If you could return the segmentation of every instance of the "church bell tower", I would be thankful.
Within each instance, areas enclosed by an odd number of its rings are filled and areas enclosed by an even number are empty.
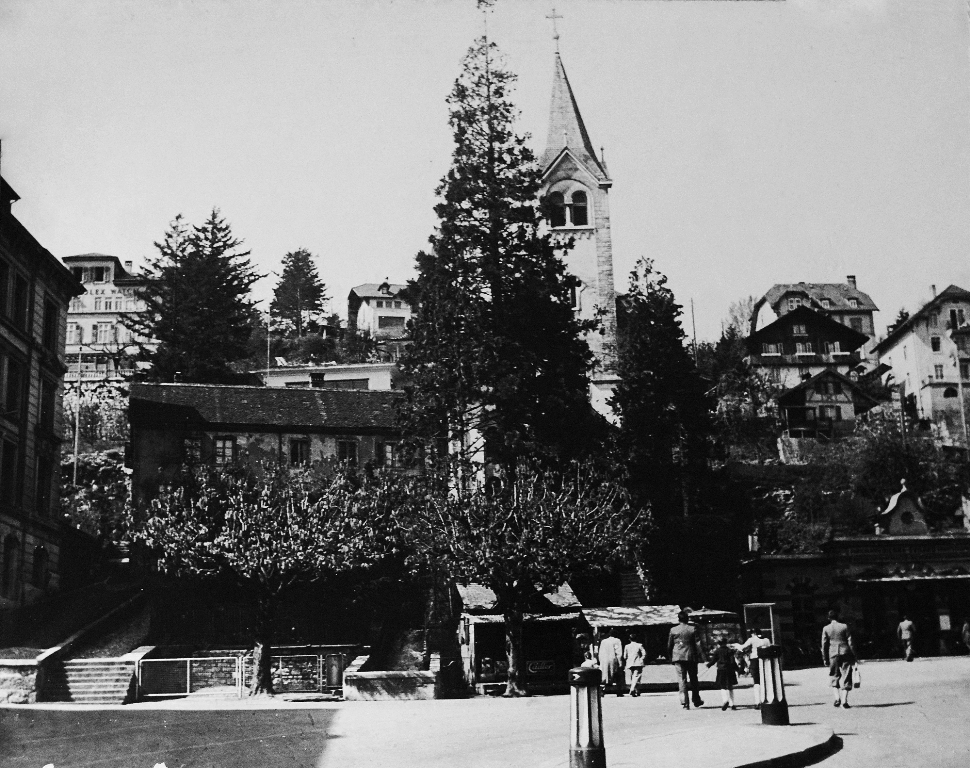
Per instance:
[[[566,74],[558,49],[556,53],[548,136],[540,163],[542,174],[541,195],[551,203],[551,213],[547,224],[555,242],[565,242],[572,238],[575,244],[563,257],[568,271],[580,279],[581,286],[574,300],[577,311],[582,319],[600,318],[600,329],[588,335],[587,341],[598,362],[593,378],[592,402],[602,413],[616,380],[616,294],[614,280],[608,191],[612,184],[603,156],[597,158]]]

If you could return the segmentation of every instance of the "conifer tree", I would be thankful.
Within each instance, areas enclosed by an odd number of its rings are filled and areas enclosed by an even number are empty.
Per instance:
[[[293,330],[298,338],[304,336],[305,320],[311,321],[319,317],[323,310],[323,303],[327,298],[326,287],[321,280],[311,253],[306,249],[301,248],[285,255],[282,260],[282,271],[275,290],[270,310],[277,323],[287,326]]]
[[[495,44],[482,37],[471,48],[448,100],[454,143],[452,165],[437,191],[439,226],[430,240],[431,250],[417,255],[418,278],[409,286],[409,301],[417,308],[412,331],[413,342],[401,365],[410,383],[410,430],[423,439],[450,437],[466,446],[465,459],[483,446],[467,444],[474,434],[483,437],[487,458],[513,471],[519,456],[537,453],[562,455],[577,451],[582,440],[589,435],[588,375],[593,358],[581,334],[587,327],[574,316],[569,295],[579,282],[567,273],[550,237],[540,231],[542,213],[537,202],[541,174],[524,137],[515,132],[516,109],[508,96],[516,77],[505,68]]]
[[[124,324],[138,335],[156,343],[156,347],[142,345],[140,356],[151,363],[153,376],[163,381],[180,381],[200,383],[231,383],[240,379],[232,364],[248,356],[248,340],[259,317],[249,297],[249,289],[258,277],[247,258],[250,252],[238,250],[241,244],[216,208],[202,225],[189,227],[180,215],[174,219],[161,242],[154,243],[160,255],[149,262],[148,281],[141,295],[147,311],[123,318]]]
[[[621,421],[617,441],[617,462],[625,465],[631,497],[638,506],[650,506],[656,530],[653,535],[653,552],[640,560],[640,571],[646,571],[645,562],[658,563],[658,554],[669,548],[668,534],[679,529],[680,524],[670,525],[670,521],[690,515],[706,464],[708,438],[710,433],[710,407],[703,382],[685,343],[685,335],[679,319],[681,312],[665,276],[654,271],[652,260],[641,259],[631,273],[628,292],[619,303],[617,368],[620,380],[613,394],[612,404]],[[641,572],[646,590],[654,589],[653,577]]]

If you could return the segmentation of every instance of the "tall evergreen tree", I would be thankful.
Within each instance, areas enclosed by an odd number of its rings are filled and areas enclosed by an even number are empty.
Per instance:
[[[537,202],[541,177],[533,154],[514,128],[517,112],[508,95],[516,77],[505,68],[496,46],[482,37],[470,49],[448,101],[454,141],[452,165],[438,189],[439,201],[435,208],[440,221],[429,251],[417,255],[418,278],[409,286],[411,303],[418,308],[413,321],[412,343],[401,365],[410,385],[410,428],[420,438],[448,437],[465,442],[467,459],[482,446],[467,444],[475,434],[484,438],[488,458],[513,471],[518,458],[532,453],[565,454],[577,452],[591,417],[587,377],[593,359],[581,333],[587,328],[574,316],[569,295],[579,282],[567,273],[549,235],[540,233],[541,212]]]
[[[652,260],[641,259],[631,274],[628,292],[619,303],[618,324],[618,372],[620,380],[613,394],[612,404],[620,419],[620,430],[617,437],[618,461],[626,465],[629,489],[636,505],[651,506],[655,526],[653,552],[639,561],[643,570],[647,561],[658,567],[661,552],[669,548],[668,533],[681,527],[668,522],[691,514],[706,464],[707,445],[710,432],[710,408],[704,385],[685,342],[685,335],[680,320],[681,309],[667,283],[666,277],[654,271]],[[653,589],[652,577],[643,572],[644,588]]]
[[[322,314],[324,301],[328,298],[325,285],[321,280],[311,253],[304,248],[285,254],[282,260],[282,273],[275,289],[270,311],[278,323],[292,329],[297,337],[303,337],[306,321],[314,321]]]
[[[258,277],[247,258],[250,252],[238,250],[242,242],[233,236],[230,226],[215,208],[202,225],[189,227],[179,214],[172,222],[162,241],[154,243],[160,255],[149,262],[149,279],[141,295],[146,305],[146,312],[124,317],[123,323],[135,333],[156,343],[156,348],[142,346],[141,357],[152,364],[152,374],[161,380],[203,383],[231,383],[240,379],[232,363],[245,359],[248,353],[247,343],[259,316],[248,296],[250,287]]]

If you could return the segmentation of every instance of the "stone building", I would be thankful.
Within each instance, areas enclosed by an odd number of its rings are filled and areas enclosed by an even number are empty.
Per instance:
[[[5,180],[0,178],[0,593],[0,608],[32,601],[58,585],[62,532],[59,510],[59,450],[63,431],[62,380],[66,369],[64,358],[67,307],[71,299],[84,292],[80,282],[13,216],[12,203],[20,198]]]
[[[130,393],[132,496],[137,504],[153,497],[161,483],[173,478],[184,464],[202,463],[218,467],[235,463],[292,466],[304,466],[332,460],[362,466],[369,463],[390,468],[399,467],[396,405],[402,395],[393,391],[379,391],[188,384],[154,384],[132,383]]]

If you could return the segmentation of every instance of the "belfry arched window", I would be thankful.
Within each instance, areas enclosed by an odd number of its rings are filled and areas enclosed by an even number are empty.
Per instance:
[[[549,195],[550,211],[550,223],[552,227],[565,227],[567,223],[565,198],[561,192],[554,192]]]
[[[571,197],[571,216],[573,226],[588,226],[588,209],[587,196],[584,191],[575,191]]]

